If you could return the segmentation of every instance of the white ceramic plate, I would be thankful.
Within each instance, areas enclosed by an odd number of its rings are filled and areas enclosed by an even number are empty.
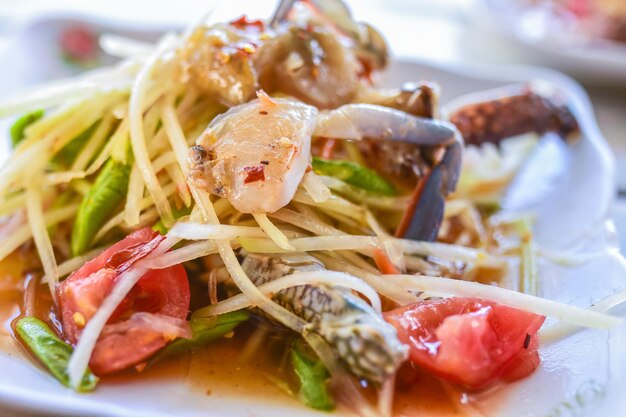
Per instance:
[[[555,21],[548,16],[522,9],[521,0],[482,0],[476,3],[480,5],[480,12],[475,14],[478,24],[512,40],[515,44],[516,48],[538,63],[560,69],[581,79],[603,84],[626,82],[626,43],[605,39],[593,39],[578,33],[569,32],[559,27]]]
[[[544,248],[580,254],[596,254],[588,263],[575,267],[565,267],[543,262],[541,266],[543,296],[581,306],[587,306],[614,292],[626,289],[626,266],[616,247],[616,236],[607,217],[614,193],[613,161],[608,148],[597,127],[589,100],[581,87],[568,77],[550,70],[526,67],[508,69],[505,74],[497,67],[447,68],[425,62],[394,62],[385,78],[385,85],[398,85],[403,82],[424,79],[436,80],[442,87],[442,104],[462,95],[514,83],[541,81],[565,94],[581,125],[583,134],[579,142],[569,146],[554,138],[545,137],[509,191],[503,207],[512,211],[534,211],[537,215],[537,240]],[[322,415],[301,406],[295,399],[287,398],[276,387],[266,386],[253,396],[238,389],[226,390],[227,381],[210,380],[213,395],[205,395],[206,387],[198,387],[179,377],[148,376],[103,384],[93,394],[81,395],[65,389],[21,354],[0,352],[0,404],[45,414],[106,416],[111,417],[171,416],[269,417]],[[626,352],[625,327],[610,332],[586,330],[561,342],[541,347],[542,366],[532,377],[477,400],[477,408],[485,417],[526,416],[548,417],[617,415],[622,408],[626,366],[623,356]],[[0,77],[0,91],[5,93],[22,85],[72,72],[61,64],[55,54],[55,36],[69,19],[41,20],[27,29],[0,61],[8,77]],[[220,366],[229,358],[217,359],[203,367]],[[118,28],[98,22],[98,28],[119,32]],[[126,30],[131,33],[152,37],[154,33]],[[29,68],[24,77],[20,77],[20,68]]]

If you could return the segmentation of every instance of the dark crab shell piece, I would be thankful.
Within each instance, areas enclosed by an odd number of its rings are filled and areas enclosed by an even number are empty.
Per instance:
[[[348,290],[322,285],[300,285],[285,289],[273,294],[272,299],[294,314],[307,322],[307,331],[316,333],[324,339],[344,365],[357,377],[366,379],[380,385],[389,378],[407,358],[407,347],[398,340],[395,328],[382,320],[373,308]],[[295,253],[278,257],[271,257],[258,254],[246,254],[242,266],[252,281],[258,286],[298,271],[318,271],[323,275],[324,267],[317,259],[305,254]]]
[[[369,165],[377,171],[415,189],[411,203],[403,216],[400,226],[396,231],[396,236],[417,240],[435,240],[441,223],[446,196],[455,189],[461,171],[462,148],[463,140],[458,130],[453,124],[440,120],[416,117],[394,109],[385,110],[386,120],[380,120],[380,106],[368,104],[353,104],[336,109],[336,113],[322,116],[327,118],[316,126],[316,133],[320,136],[325,136],[334,129],[328,127],[338,122],[332,118],[353,119],[356,115],[361,121],[359,134],[364,136],[357,143]],[[345,129],[344,137],[356,136],[351,129]]]
[[[391,108],[402,111],[415,116],[429,118],[434,118],[438,117],[439,86],[429,81],[421,81],[417,82],[404,83],[401,89],[370,89],[363,92],[355,99],[355,103],[373,104]]]
[[[547,97],[539,94],[527,86],[512,94],[484,101],[467,104],[457,109],[450,114],[449,119],[460,131],[466,144],[479,145],[486,142],[497,143],[504,139],[522,134],[533,132],[540,134],[548,132],[555,132],[565,139],[572,133],[578,130],[578,124],[575,117],[566,105],[559,103],[556,97]]]
[[[396,232],[396,236],[414,240],[433,241],[437,239],[438,232],[443,219],[445,204],[445,197],[454,191],[459,177],[462,160],[462,141],[459,140],[447,148],[441,161],[429,170],[419,181],[414,191],[407,209]]]

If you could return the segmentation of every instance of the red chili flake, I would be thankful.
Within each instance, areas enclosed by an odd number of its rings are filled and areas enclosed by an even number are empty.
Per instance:
[[[85,62],[96,58],[99,51],[98,49],[97,36],[90,28],[82,26],[71,26],[61,32],[60,41],[60,47],[63,54],[69,59],[79,62]]]
[[[253,28],[260,32],[264,31],[265,27],[263,20],[249,20],[246,15],[242,15],[241,17],[237,19],[230,22],[230,25],[240,29],[245,30],[249,28]]]
[[[258,112],[260,113],[258,114],[264,115],[268,115],[268,112],[264,110],[262,110]]]
[[[265,181],[265,172],[264,174],[265,164],[259,164],[261,165],[244,167],[244,172],[248,173],[244,180],[244,184],[246,184],[258,181]]]

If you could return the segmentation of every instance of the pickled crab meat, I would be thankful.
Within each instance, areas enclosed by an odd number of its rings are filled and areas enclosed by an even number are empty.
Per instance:
[[[191,150],[191,179],[198,186],[214,194],[228,199],[237,210],[244,213],[263,213],[276,211],[291,201],[310,161],[310,141],[318,111],[313,107],[290,99],[271,99],[265,97],[232,108],[224,114],[214,119]]]
[[[248,101],[254,94],[257,88],[257,78],[251,57],[256,50],[255,37],[245,30],[235,25],[218,24],[207,28],[199,28],[191,35],[189,40],[181,52],[181,67],[184,78],[189,78],[206,93],[216,97],[223,104],[231,106]]]
[[[320,108],[333,108],[351,101],[357,92],[359,84],[358,74],[360,70],[359,65],[353,53],[342,44],[335,34],[319,26],[302,27],[292,26],[285,31],[263,43],[255,57],[255,67],[258,74],[260,86],[267,91],[280,91]]]
[[[383,38],[375,29],[365,24],[354,22],[341,1],[317,1],[314,8],[319,14],[305,20],[288,18],[292,4],[287,4],[282,17],[274,19],[269,29],[260,21],[249,21],[244,18],[225,24],[219,24],[196,29],[181,52],[181,71],[184,81],[189,80],[207,94],[215,97],[223,104],[232,106],[244,103],[253,97],[255,91],[260,88],[266,91],[286,93],[318,108],[330,109],[351,102],[372,71],[382,69],[387,63],[387,49]]]
[[[190,175],[192,182],[197,186],[214,194],[228,199],[237,210],[244,213],[257,213],[274,212],[291,201],[310,161],[311,136],[321,136],[342,139],[360,140],[367,137],[377,141],[396,141],[413,145],[441,148],[445,152],[434,162],[446,165],[436,177],[438,184],[431,192],[439,191],[447,195],[456,185],[460,167],[460,152],[461,140],[457,130],[449,123],[423,118],[418,118],[396,110],[374,105],[352,104],[321,113],[315,108],[293,99],[272,99],[260,92],[260,98],[234,108],[213,120],[192,149],[190,159],[192,169]],[[438,226],[440,219],[420,219],[427,222],[433,221]]]
[[[282,23],[287,22],[291,19],[291,12],[297,2],[307,5],[314,13],[310,20],[320,20],[324,23],[329,24],[352,42],[352,49],[363,66],[363,71],[367,76],[371,71],[386,68],[389,56],[388,47],[383,37],[377,30],[367,23],[355,21],[349,9],[342,0],[285,0],[280,2],[270,22],[270,26],[277,27]]]
[[[273,297],[274,301],[308,322],[308,330],[317,333],[333,348],[340,359],[354,375],[380,384],[394,373],[399,366],[407,357],[407,348],[398,339],[395,329],[387,323],[363,300],[346,290],[328,286],[302,285],[279,291]],[[272,257],[250,254],[245,257],[242,266],[255,285],[260,285],[297,271],[318,271],[323,275],[325,268],[319,261],[309,255],[296,253],[279,257]]]
[[[215,25],[208,28],[199,28],[193,33],[181,54],[182,72],[206,93],[215,96],[225,105],[233,106],[248,101],[259,87],[269,92],[279,91],[321,108],[333,108],[348,102],[355,96],[359,86],[359,74],[361,67],[354,54],[340,42],[335,34],[320,26],[299,27],[294,25],[274,31],[252,32],[232,25]]]

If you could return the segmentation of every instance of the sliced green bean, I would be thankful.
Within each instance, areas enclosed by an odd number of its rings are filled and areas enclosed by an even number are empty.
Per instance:
[[[40,109],[26,114],[22,116],[14,122],[10,129],[10,134],[12,146],[14,148],[23,140],[25,136],[25,132],[26,128],[43,117],[44,113],[44,109]]]
[[[70,387],[69,377],[67,367],[74,348],[59,338],[58,338],[46,323],[34,317],[24,317],[17,321],[15,328],[19,337],[34,355],[47,369],[51,374],[65,386]],[[92,391],[96,386],[98,379],[88,368],[77,391],[85,392]]]
[[[234,330],[240,324],[249,319],[249,314],[244,310],[239,310],[209,318],[191,318],[190,325],[193,336],[189,339],[179,339],[171,343],[149,362],[152,364],[159,360],[179,354],[183,352],[202,346],[227,334]]]
[[[127,192],[131,168],[131,164],[109,159],[99,174],[82,201],[77,214],[72,231],[71,246],[73,256],[78,256],[86,252],[94,244],[93,240],[101,226],[105,223],[116,208],[125,197]]]
[[[306,348],[302,342],[298,342],[293,344],[290,357],[292,366],[300,384],[298,396],[303,403],[310,407],[318,410],[329,411],[334,409],[335,403],[332,396],[329,391],[328,386],[329,373],[321,361],[310,354],[306,352]]]
[[[374,171],[355,162],[348,161],[330,160],[314,157],[312,163],[313,170],[319,174],[333,177],[343,181],[349,184],[380,195],[393,196],[397,194],[394,186]]]

